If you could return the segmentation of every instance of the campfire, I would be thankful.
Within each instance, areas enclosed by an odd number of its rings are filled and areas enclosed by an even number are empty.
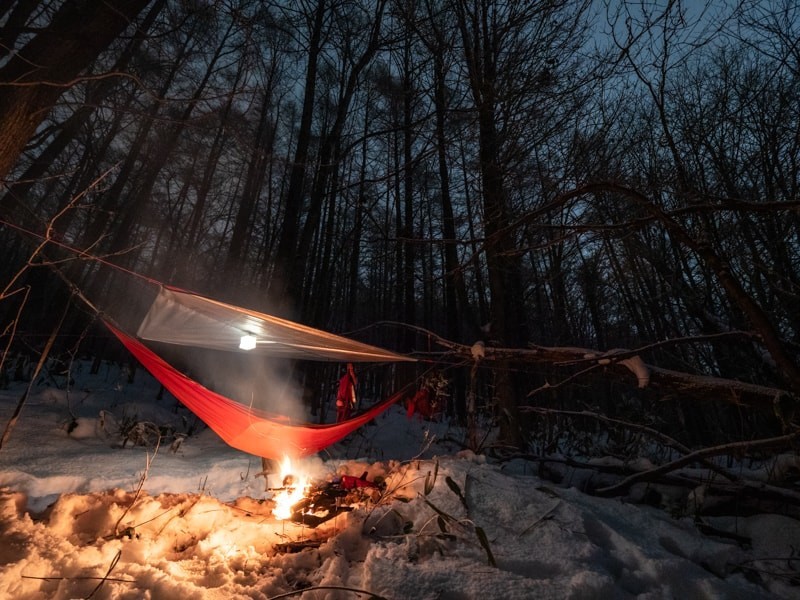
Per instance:
[[[307,527],[314,528],[342,513],[352,511],[354,507],[369,501],[375,501],[380,497],[383,486],[381,481],[368,481],[366,471],[359,477],[348,475],[338,475],[328,480],[315,482],[302,473],[295,473],[300,470],[287,456],[281,464],[280,478],[281,487],[272,489],[274,502],[273,515],[277,520],[287,520]]]
[[[275,505],[273,511],[273,515],[279,520],[285,520],[292,517],[294,505],[301,501],[305,496],[310,486],[308,478],[302,474],[299,476],[294,473],[297,469],[293,467],[291,459],[286,456],[281,464],[280,477],[281,487],[272,490],[276,492],[273,498]]]

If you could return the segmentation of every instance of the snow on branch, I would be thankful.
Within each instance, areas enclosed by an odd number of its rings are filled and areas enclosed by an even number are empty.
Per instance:
[[[592,356],[591,358],[596,358],[598,365],[608,365],[615,361],[626,368],[637,377],[638,385],[639,388],[644,388],[648,386],[650,382],[650,370],[638,354],[630,356],[630,351],[625,349],[617,349],[606,352],[598,357]],[[627,356],[620,360],[617,355],[622,355]]]
[[[757,406],[781,413],[786,402],[794,398],[789,390],[729,379],[666,369],[645,362],[640,355],[645,350],[668,342],[664,342],[635,350],[615,349],[606,352],[579,347],[550,347],[531,345],[526,348],[506,348],[481,344],[479,353],[482,362],[489,364],[493,361],[505,360],[520,363],[532,363],[547,364],[556,368],[572,369],[573,373],[566,373],[562,382],[548,383],[534,391],[530,395],[546,389],[550,390],[572,382],[590,373],[600,373],[610,378],[624,379],[635,375],[637,387],[654,389],[671,394],[679,393],[692,398],[707,400],[723,400],[737,404]],[[472,360],[476,359],[475,346],[468,346],[439,338],[435,341],[455,353]]]

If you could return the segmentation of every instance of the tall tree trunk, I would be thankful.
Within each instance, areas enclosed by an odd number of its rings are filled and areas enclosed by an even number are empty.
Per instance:
[[[472,269],[475,282],[471,287],[474,291],[476,296],[476,303],[478,307],[479,323],[486,323],[490,318],[488,303],[485,293],[486,287],[484,280],[483,267],[480,260],[480,250],[478,242],[478,235],[476,225],[476,218],[467,170],[468,163],[465,146],[463,139],[459,139],[460,160],[462,167],[464,198],[464,204],[467,215],[468,232],[472,257]]]
[[[448,110],[445,57],[452,45],[440,21],[442,17],[439,6],[431,0],[427,0],[424,7],[427,24],[431,33],[427,34],[416,26],[416,19],[411,15],[410,24],[416,31],[432,57],[433,65],[433,89],[436,151],[442,215],[442,226],[444,269],[444,303],[446,330],[449,338],[461,340],[466,335],[472,338],[478,334],[479,328],[476,316],[469,303],[463,271],[459,263],[455,222],[450,183],[450,171],[448,163],[447,150],[449,143],[446,133],[447,114]]]
[[[793,393],[800,395],[800,370],[791,351],[787,347],[777,329],[766,312],[746,291],[739,280],[734,276],[728,263],[714,251],[707,241],[695,239],[689,232],[642,192],[627,186],[612,182],[587,184],[570,192],[569,196],[587,193],[612,192],[619,193],[647,211],[678,241],[694,252],[711,270],[726,293],[731,303],[737,306],[748,319],[758,334]]]
[[[118,83],[118,78],[105,78],[90,84],[87,93],[87,104],[82,105],[61,124],[54,138],[21,175],[17,181],[8,186],[8,190],[0,199],[0,215],[14,210],[15,206],[25,206],[26,195],[39,178],[41,178],[67,146],[76,136],[80,129],[97,108],[96,104],[110,93]],[[147,32],[164,6],[166,0],[157,0],[146,14],[130,42],[112,68],[112,72],[124,72],[144,41]],[[20,2],[17,7],[34,4],[39,2]],[[0,38],[0,53],[5,42]]]
[[[18,0],[15,5],[14,2],[9,0],[0,9],[0,22],[7,14],[9,15],[4,25],[0,31],[0,58],[3,58],[12,52],[17,40],[22,33],[29,18],[40,4],[40,0]]]
[[[413,128],[413,104],[411,48],[409,35],[404,45],[403,52],[402,109],[403,153],[403,222],[402,226],[403,234],[402,240],[403,249],[402,280],[403,301],[402,312],[404,323],[414,324],[416,316],[415,268],[417,264],[414,239],[414,183]],[[404,328],[404,339],[400,351],[413,351],[416,336],[412,328]]]
[[[301,211],[305,188],[306,172],[310,148],[319,55],[322,47],[322,34],[327,8],[325,0],[319,0],[315,11],[312,29],[310,33],[303,102],[296,147],[289,177],[289,185],[286,195],[283,222],[277,247],[272,281],[270,281],[269,292],[278,312],[290,314],[292,304],[297,298],[287,297],[291,283],[296,275],[291,269],[300,228]]]
[[[336,111],[334,120],[323,140],[313,185],[311,190],[306,218],[291,264],[294,277],[289,280],[286,288],[289,297],[298,300],[314,286],[308,274],[312,270],[308,264],[309,252],[312,246],[311,241],[319,226],[321,212],[326,191],[332,178],[339,167],[338,163],[340,158],[341,138],[362,73],[371,61],[378,49],[382,24],[382,16],[385,0],[380,0],[377,4],[368,43],[347,75]]]
[[[482,183],[484,231],[486,240],[485,251],[491,298],[492,338],[504,346],[521,347],[527,340],[527,329],[522,300],[516,293],[520,275],[516,250],[513,238],[508,232],[509,210],[504,181],[504,172],[500,160],[500,140],[497,130],[496,112],[498,100],[497,91],[496,53],[498,49],[498,31],[492,28],[495,24],[490,15],[492,10],[487,0],[476,0],[470,10],[462,2],[457,3],[457,14],[465,50],[465,57],[470,80],[470,86],[477,113],[479,136],[479,159]],[[501,423],[500,431],[501,439],[512,446],[519,447],[522,443],[517,400],[509,364],[499,364],[495,372],[495,391]]]
[[[446,325],[449,339],[462,340],[465,333],[471,336],[477,335],[478,325],[474,312],[469,304],[463,272],[458,259],[457,239],[454,214],[450,189],[450,175],[446,150],[448,143],[445,131],[445,117],[446,109],[444,71],[440,53],[435,53],[434,58],[436,80],[434,93],[435,105],[436,146],[442,213],[442,235],[444,239],[445,297]]]
[[[362,233],[364,218],[364,214],[366,210],[366,172],[368,160],[368,139],[367,134],[369,130],[370,116],[370,105],[369,101],[365,104],[364,125],[361,148],[361,160],[357,201],[354,210],[351,250],[352,249],[349,266],[344,297],[352,300],[345,304],[345,323],[353,323],[356,306],[355,299],[358,293],[359,268],[361,259]]]
[[[130,24],[151,0],[106,0],[100,3],[84,2],[64,2],[54,16],[50,24],[10,58],[0,71],[0,181],[7,177],[27,143],[64,91],[73,85],[79,76]]]
[[[175,124],[166,131],[166,135],[159,143],[153,156],[148,157],[147,165],[142,175],[141,182],[136,194],[126,203],[121,219],[118,223],[117,230],[111,245],[111,252],[117,252],[126,249],[132,241],[134,231],[144,210],[151,202],[152,192],[160,172],[177,146],[181,136],[187,126],[194,111],[204,94],[207,86],[217,67],[217,63],[224,54],[225,48],[236,20],[232,19],[210,59],[202,79],[198,84]]]
[[[119,217],[120,207],[123,207],[123,193],[126,188],[135,189],[138,181],[141,177],[141,172],[137,172],[136,168],[142,157],[146,147],[146,143],[156,125],[156,117],[161,110],[165,99],[177,75],[185,57],[192,34],[186,36],[182,45],[177,52],[171,68],[157,92],[157,97],[140,121],[134,138],[127,149],[125,159],[116,172],[114,183],[100,197],[100,204],[81,234],[77,247],[82,248],[92,247],[110,230],[112,221]],[[96,278],[90,284],[86,295],[95,302],[100,297],[101,291],[108,283],[107,278]],[[124,247],[115,239],[111,239],[115,249],[121,249]],[[131,232],[123,231],[123,237],[127,240]],[[92,264],[89,268],[96,269],[96,265]],[[119,222],[116,227],[119,231]]]
[[[226,261],[226,278],[229,284],[234,284],[240,282],[238,274],[246,261],[244,260],[249,233],[252,228],[254,216],[265,177],[265,165],[271,151],[272,135],[274,128],[270,118],[270,113],[272,106],[271,91],[265,91],[260,112],[258,126],[245,178],[245,182],[235,219]]]

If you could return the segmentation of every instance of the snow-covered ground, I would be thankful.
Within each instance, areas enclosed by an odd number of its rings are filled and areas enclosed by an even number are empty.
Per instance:
[[[766,514],[714,523],[752,541],[751,546],[700,534],[691,517],[674,517],[660,509],[594,497],[538,479],[524,461],[496,464],[446,441],[462,434],[446,424],[409,420],[398,406],[330,449],[295,466],[322,482],[346,473],[385,481],[385,491],[313,529],[273,517],[273,503],[261,470],[261,460],[229,448],[168,395],[157,401],[158,386],[142,371],[131,385],[115,365],[106,365],[93,377],[82,364],[68,393],[62,380],[47,377],[35,386],[0,455],[0,599],[260,599],[294,597],[310,599],[358,598],[479,600],[525,598],[800,598],[800,588],[774,573],[798,573],[800,558],[800,522],[786,517]],[[22,382],[0,391],[0,427],[4,428],[26,386]],[[147,422],[157,425],[164,437],[158,448],[123,444],[120,430],[156,438]],[[280,543],[314,541],[303,551],[287,551]]]

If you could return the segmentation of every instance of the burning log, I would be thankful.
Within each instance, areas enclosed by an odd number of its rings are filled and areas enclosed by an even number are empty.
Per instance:
[[[289,519],[295,523],[314,528],[342,513],[352,511],[355,505],[377,499],[383,490],[380,482],[371,482],[366,480],[366,472],[360,477],[342,475],[333,480],[310,487],[304,498],[291,506],[291,515]]]
[[[302,472],[296,473],[298,465],[293,465],[288,455],[283,461],[280,474],[281,488],[268,488],[274,495],[273,500],[275,504],[273,515],[280,520],[290,520],[295,523],[313,528],[343,512],[351,511],[356,504],[380,497],[383,482],[368,481],[366,471],[359,477],[344,475],[339,476],[330,481],[314,485]]]

